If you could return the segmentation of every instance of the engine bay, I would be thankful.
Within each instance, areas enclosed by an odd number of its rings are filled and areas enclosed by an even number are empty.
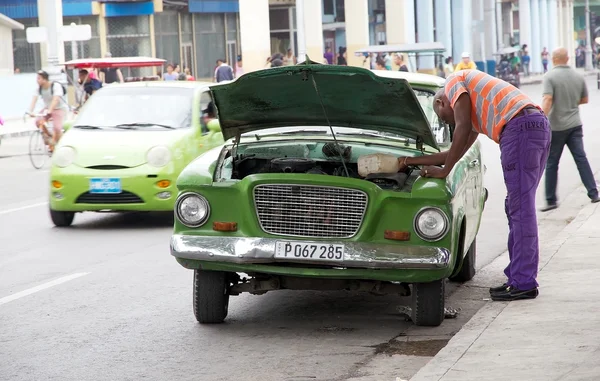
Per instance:
[[[222,163],[220,174],[220,180],[240,180],[250,175],[271,173],[294,174],[308,174],[347,177],[369,181],[386,190],[408,191],[418,176],[418,172],[409,168],[402,172],[382,173],[372,173],[364,177],[359,175],[357,162],[359,157],[376,153],[383,153],[399,156],[406,155],[407,152],[389,147],[366,144],[338,144],[331,142],[317,143],[309,142],[284,143],[279,142],[275,146],[263,146],[251,145],[238,147],[234,156],[231,151],[226,154]]]

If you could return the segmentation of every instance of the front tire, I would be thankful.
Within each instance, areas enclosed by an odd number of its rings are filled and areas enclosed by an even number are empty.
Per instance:
[[[196,320],[202,324],[215,324],[222,323],[228,314],[229,292],[229,283],[227,273],[218,271],[214,271],[194,270],[193,297],[193,309]]]
[[[417,283],[413,284],[412,297],[412,320],[415,325],[420,326],[439,326],[443,321],[445,317],[445,279],[439,280],[427,283]]]
[[[472,280],[476,273],[476,237],[472,243],[468,251],[463,260],[463,262],[460,270],[454,277],[450,278],[451,281],[458,282],[466,282]]]
[[[57,211],[50,209],[50,213],[51,219],[55,226],[60,227],[67,227],[71,225],[74,219],[75,212],[69,212]]]

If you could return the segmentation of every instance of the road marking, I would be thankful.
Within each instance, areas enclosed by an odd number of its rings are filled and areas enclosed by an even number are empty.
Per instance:
[[[38,203],[24,206],[16,208],[0,211],[0,215],[6,214],[14,212],[28,209],[46,205],[49,203],[47,202],[41,202],[43,203]]]
[[[52,287],[75,279],[89,274],[89,271],[84,273],[77,273],[62,277],[46,283],[37,286],[14,294],[0,299],[0,305],[2,305],[21,298],[32,294]]]

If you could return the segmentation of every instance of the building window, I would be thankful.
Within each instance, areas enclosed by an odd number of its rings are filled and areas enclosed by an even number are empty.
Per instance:
[[[20,69],[21,73],[31,72],[35,72],[48,63],[41,63],[40,44],[34,43],[28,43],[26,36],[26,29],[29,27],[34,27],[38,26],[37,19],[21,19],[18,21],[25,26],[25,30],[13,30],[13,45],[14,67]]]
[[[170,63],[179,63],[180,59],[179,30],[179,17],[177,11],[168,10],[170,11],[157,12],[154,16],[154,24],[155,36],[156,52],[157,58],[161,58],[166,60]]]
[[[69,25],[74,22],[77,25],[90,25],[92,35],[90,40],[86,41],[75,41],[75,48],[73,42],[65,42],[64,50],[65,54],[65,60],[71,60],[77,58],[97,58],[101,57],[100,45],[100,41],[98,33],[98,18],[95,16],[90,16],[86,17],[63,17],[63,25]],[[74,55],[75,52],[76,58]]]
[[[193,15],[194,19],[195,37],[195,56],[197,69],[196,78],[213,78],[216,65],[216,60],[220,58],[225,58],[226,54],[226,42],[225,19],[223,14],[197,13]]]
[[[115,57],[132,57],[143,56],[148,57],[152,56],[152,50],[151,46],[149,16],[123,16],[121,17],[115,17],[107,18],[107,33],[108,51]],[[147,76],[156,74],[155,69],[151,68],[142,68],[138,69],[128,69],[123,74],[126,76]]]
[[[335,1],[333,0],[323,0],[323,11],[325,15],[334,15],[335,13]]]

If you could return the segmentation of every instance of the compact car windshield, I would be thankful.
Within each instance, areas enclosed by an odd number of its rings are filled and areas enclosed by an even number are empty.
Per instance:
[[[123,88],[106,88],[94,94],[86,103],[80,113],[74,126],[76,128],[106,128],[126,126],[131,129],[140,129],[157,127],[168,128],[185,128],[191,125],[193,89],[189,88],[174,88],[149,86],[147,87]]]

